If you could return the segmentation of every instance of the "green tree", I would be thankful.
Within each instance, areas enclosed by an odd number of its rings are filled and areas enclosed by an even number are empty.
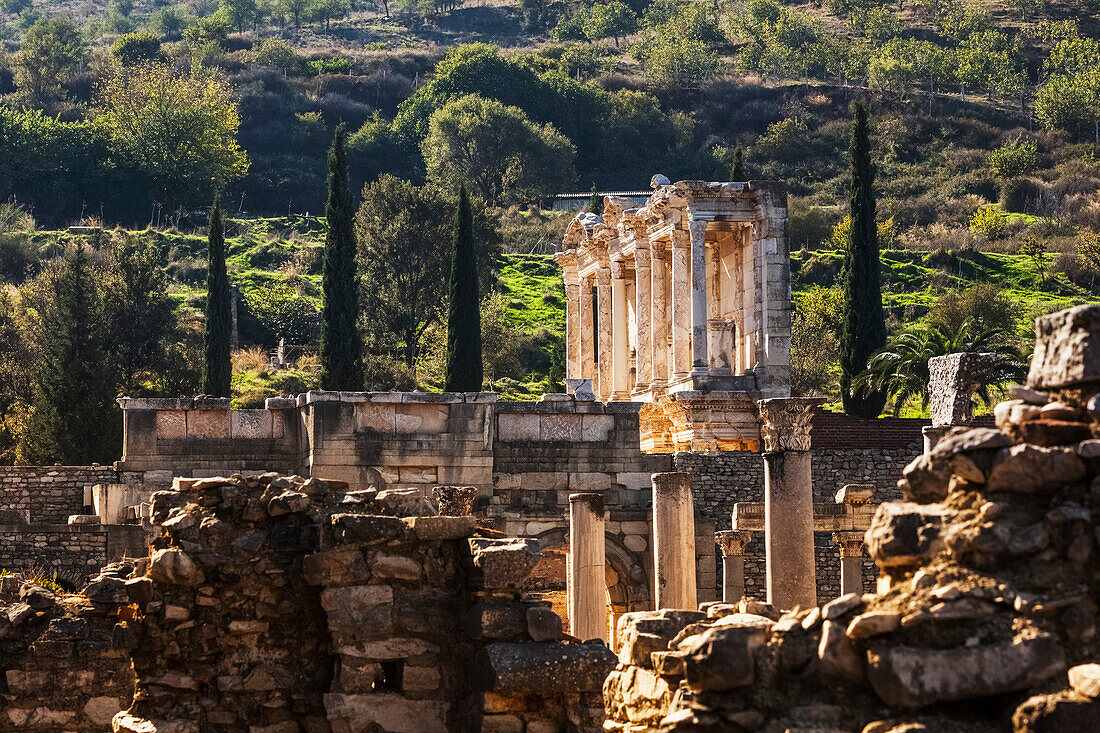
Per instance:
[[[1040,288],[1045,287],[1046,283],[1045,277],[1046,261],[1048,250],[1046,243],[1031,235],[1026,235],[1019,248],[1019,253],[1031,259],[1033,264],[1040,275]]]
[[[203,393],[215,397],[230,397],[231,372],[230,343],[232,325],[231,294],[226,265],[225,245],[220,200],[216,197],[209,216],[207,288],[204,351]]]
[[[86,51],[79,31],[71,21],[61,16],[37,21],[27,30],[14,63],[14,75],[20,101],[27,106],[51,110],[66,97],[62,87],[69,79],[73,68],[84,60]]]
[[[254,23],[257,16],[257,5],[256,0],[220,0],[219,9],[232,25],[236,27],[238,32],[242,32]]]
[[[452,242],[452,254],[449,277],[447,325],[447,347],[444,390],[450,392],[480,392],[483,380],[482,345],[478,280],[477,249],[474,239],[472,211],[465,187],[461,187],[453,225]]]
[[[363,388],[362,347],[357,325],[359,307],[356,286],[356,258],[357,248],[354,221],[355,214],[349,189],[346,148],[346,127],[342,124],[337,127],[333,143],[328,156],[328,200],[326,209],[327,227],[323,259],[323,300],[320,341],[320,352],[322,371],[322,388],[330,390],[359,390]]]
[[[455,190],[467,180],[484,201],[495,204],[505,201],[519,201],[564,188],[574,181],[573,161],[576,151],[571,142],[550,125],[533,123],[521,109],[469,94],[448,104],[432,114],[428,134],[421,146],[430,181],[444,189]]]
[[[240,122],[238,108],[227,85],[213,77],[201,78],[180,75],[163,65],[148,64],[114,71],[104,82],[100,92],[95,120],[106,131],[115,152],[144,172],[149,179],[154,195],[171,210],[176,206],[198,203],[203,196],[212,196],[219,187],[243,177],[249,166],[248,158],[238,144],[236,137]]]
[[[835,389],[839,347],[837,328],[843,317],[843,298],[838,288],[815,285],[793,298],[794,310],[791,327],[791,384],[793,392],[802,396],[826,395]]]
[[[744,180],[743,149],[743,145],[739,140],[733,150],[730,171],[731,181],[740,181]]]
[[[896,416],[909,400],[917,398],[923,408],[928,404],[930,379],[928,361],[932,357],[961,352],[982,352],[995,354],[991,370],[983,374],[975,391],[987,405],[992,404],[992,390],[1009,382],[1023,381],[1028,371],[1016,350],[1004,343],[1004,332],[996,330],[979,330],[973,321],[966,321],[954,332],[941,326],[923,325],[909,328],[891,339],[888,345],[874,354],[869,361],[867,369],[852,382],[853,391],[863,394],[888,394],[893,402],[893,411]]]
[[[161,62],[166,59],[161,49],[161,39],[149,33],[138,32],[121,35],[111,46],[111,54],[122,66],[131,66],[151,62]]]
[[[595,183],[593,183],[591,189],[591,194],[589,204],[589,211],[594,214],[602,216],[603,212],[603,198],[598,194],[598,189]]]
[[[617,49],[621,38],[636,31],[638,27],[638,18],[632,9],[620,0],[612,0],[612,2],[592,4],[584,14],[582,21],[582,28],[585,36],[591,41],[612,37]]]
[[[882,307],[873,166],[871,160],[870,136],[866,105],[858,100],[852,106],[853,122],[850,147],[851,169],[851,185],[849,209],[851,220],[850,239],[845,250],[843,280],[845,306],[840,351],[841,379],[841,395],[845,413],[863,417],[877,417],[885,403],[885,394],[871,390],[858,391],[853,388],[853,381],[866,367],[868,358],[887,341]]]
[[[33,412],[19,450],[21,463],[50,464],[57,461],[70,465],[87,465],[94,462],[107,463],[116,458],[119,442],[120,414],[113,402],[117,395],[115,366],[108,356],[102,298],[98,280],[83,246],[77,246],[66,254],[52,303],[41,315],[41,361],[34,386]]]

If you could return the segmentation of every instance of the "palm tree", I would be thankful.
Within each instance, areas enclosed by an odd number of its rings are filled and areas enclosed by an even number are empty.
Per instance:
[[[972,319],[968,319],[953,333],[941,325],[919,325],[905,330],[895,336],[869,359],[867,369],[854,380],[853,385],[857,390],[869,392],[882,391],[892,398],[894,416],[898,415],[902,406],[912,398],[919,397],[923,408],[928,405],[930,379],[928,361],[933,357],[962,352],[992,353],[996,357],[988,372],[984,374],[975,391],[985,404],[992,404],[991,392],[1010,382],[1022,381],[1028,371],[1017,349],[1004,343],[1005,332],[1000,329],[979,330]]]

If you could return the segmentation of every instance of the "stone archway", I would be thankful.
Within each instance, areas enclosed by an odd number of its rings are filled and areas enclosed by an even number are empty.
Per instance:
[[[637,554],[624,547],[615,535],[605,533],[607,600],[610,632],[609,638],[613,639],[616,619],[623,613],[635,610],[647,610],[652,607],[649,576],[642,561]],[[543,557],[532,572],[524,588],[525,593],[540,596],[549,602],[568,628],[568,614],[566,592],[566,566],[568,555],[568,529],[563,527],[546,531],[536,536]]]

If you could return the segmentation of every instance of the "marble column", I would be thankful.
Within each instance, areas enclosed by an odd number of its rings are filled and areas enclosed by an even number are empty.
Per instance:
[[[764,441],[765,487],[765,525],[767,602],[782,610],[788,610],[797,606],[806,609],[817,605],[813,521],[813,506],[811,462],[810,425],[813,409],[823,400],[802,398],[773,398],[759,401],[761,432]]]
[[[690,243],[687,232],[675,229],[672,233],[672,285],[671,289],[672,305],[672,352],[671,379],[675,381],[687,378],[690,374],[692,357],[691,336],[692,331],[691,316],[692,295],[689,280],[689,265]]]
[[[562,264],[565,287],[565,314],[566,318],[565,351],[565,368],[566,378],[581,378],[581,324],[580,320],[581,296],[581,281],[576,265],[576,255],[569,252],[572,256],[571,261],[562,258],[558,261]]]
[[[662,246],[651,246],[650,286],[651,296],[650,322],[651,326],[652,374],[651,387],[662,387],[668,382],[668,310],[666,300],[666,264],[667,250]]]
[[[651,317],[651,279],[649,250],[641,247],[639,242],[635,250],[635,293],[636,337],[636,383],[633,391],[642,391],[647,390],[652,379]]]
[[[715,538],[723,557],[723,602],[730,603],[736,603],[744,596],[745,588],[744,568],[746,555],[746,549],[751,539],[751,532],[726,530],[716,532]]]
[[[653,535],[655,570],[656,609],[697,609],[694,514],[690,473],[680,472],[652,474],[653,498]]]
[[[707,221],[691,220],[688,224],[690,238],[691,320],[691,375],[705,375],[709,373],[707,313],[707,263],[705,237]]]
[[[864,533],[856,531],[833,532],[833,539],[839,550],[840,556],[840,595],[846,595],[850,593],[862,594],[863,590],[862,571],[864,539]]]
[[[612,302],[612,378],[613,399],[621,401],[630,401],[629,368],[629,337],[627,291],[627,268],[624,262],[611,262],[612,278],[611,282]]]
[[[569,496],[570,507],[569,550],[569,573],[567,586],[568,608],[571,635],[583,640],[599,638],[607,642],[609,638],[608,629],[605,570],[605,528],[603,495],[597,493],[576,493]]]
[[[579,321],[579,332],[578,336],[579,348],[579,378],[592,380],[594,392],[597,388],[594,342],[594,317],[591,278],[581,276],[578,301]]]
[[[613,388],[613,346],[611,272],[609,266],[601,266],[597,271],[597,309],[598,387],[596,391],[601,401],[607,401],[611,399]]]

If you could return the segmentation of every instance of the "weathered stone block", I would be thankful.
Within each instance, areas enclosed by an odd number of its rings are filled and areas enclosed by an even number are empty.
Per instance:
[[[578,442],[582,440],[582,416],[573,414],[564,415],[556,414],[541,414],[540,419],[540,440],[549,441]]]
[[[534,568],[541,556],[536,539],[507,539],[472,538],[468,540],[475,567],[482,571],[484,587],[491,589],[518,588]]]
[[[272,413],[265,410],[255,410],[234,410],[230,412],[231,418],[230,430],[232,439],[253,439],[270,438],[272,433]]]
[[[500,441],[536,441],[540,439],[540,419],[538,415],[530,414],[499,414],[497,420],[497,436]]]
[[[1077,387],[1100,381],[1100,306],[1084,305],[1041,317],[1036,320],[1036,342],[1028,378],[1028,387],[1039,390],[1048,390]]]
[[[442,433],[446,431],[449,412],[447,404],[425,404],[404,402],[395,406],[395,431],[399,434],[422,433]]]
[[[335,588],[326,588],[321,594],[321,605],[326,611],[330,630],[339,633],[354,633],[368,629],[372,632],[381,633],[389,633],[392,628],[392,617],[394,594],[392,586],[383,585],[360,585]]]
[[[615,655],[602,644],[509,643],[501,642],[490,644],[485,648],[489,689],[498,693],[527,693],[536,690],[544,696],[598,691],[602,689],[603,682],[615,665]]]
[[[187,427],[186,412],[179,410],[161,410],[156,412],[156,437],[159,439],[181,439],[187,437]]]
[[[187,412],[187,438],[225,439],[230,437],[230,409],[222,410],[192,410]]]
[[[376,693],[355,695],[330,693],[324,695],[325,708],[331,721],[339,721],[345,725],[348,733],[374,733],[378,726],[390,733],[448,733],[446,722],[447,704],[432,700],[409,700],[398,693]]]
[[[359,402],[354,404],[355,430],[360,431],[367,430],[379,432],[388,435],[394,434],[396,430],[396,407],[393,403]]]
[[[925,505],[908,502],[887,502],[879,506],[865,539],[869,554],[881,568],[886,568],[915,565],[936,555],[943,547],[941,536],[942,525],[952,515],[951,511],[938,504]]]

